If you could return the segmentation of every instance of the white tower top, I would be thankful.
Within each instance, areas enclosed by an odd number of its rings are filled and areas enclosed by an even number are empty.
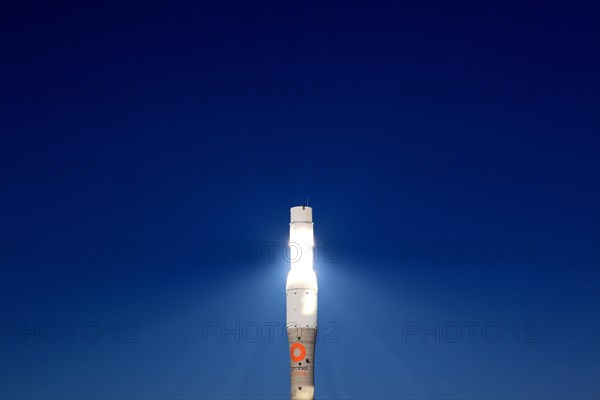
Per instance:
[[[314,239],[312,213],[312,208],[305,206],[297,206],[290,209],[291,218],[289,242],[290,252],[290,265],[291,269],[288,277],[286,286],[287,290],[294,289],[308,289],[317,290],[317,282],[316,275],[313,268],[314,264]]]
[[[291,223],[300,222],[309,223],[313,223],[312,214],[312,208],[307,206],[297,206],[290,209],[291,215]]]

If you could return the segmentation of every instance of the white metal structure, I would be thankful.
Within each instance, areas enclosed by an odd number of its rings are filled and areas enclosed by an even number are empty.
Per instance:
[[[290,354],[291,392],[291,399],[314,399],[314,359],[317,328],[317,279],[313,268],[314,260],[314,239],[312,215],[312,208],[305,206],[291,207],[290,237],[289,241],[291,266],[286,285],[286,310],[287,330]]]

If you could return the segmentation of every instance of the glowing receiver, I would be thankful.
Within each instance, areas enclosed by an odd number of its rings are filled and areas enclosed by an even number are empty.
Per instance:
[[[287,328],[290,356],[291,394],[291,399],[314,399],[314,360],[317,329],[317,294],[318,290],[316,275],[313,269],[313,255],[314,241],[312,214],[312,209],[307,206],[298,206],[291,208],[290,239],[289,243],[290,249],[291,268],[287,278],[286,290]]]

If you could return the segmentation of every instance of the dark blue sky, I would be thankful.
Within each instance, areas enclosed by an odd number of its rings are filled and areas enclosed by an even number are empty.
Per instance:
[[[318,255],[320,337],[316,357],[316,395],[323,399],[599,398],[600,128],[600,6],[598,2],[213,2],[72,2],[3,4],[1,8],[0,277],[0,397],[4,399],[275,399],[289,396],[288,349],[281,331],[285,318],[286,247],[290,207],[306,202],[313,206]]]

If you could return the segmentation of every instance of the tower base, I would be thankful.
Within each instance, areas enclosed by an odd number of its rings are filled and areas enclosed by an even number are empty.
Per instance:
[[[317,330],[316,328],[311,328],[289,327],[287,330],[290,354],[291,400],[297,400],[314,399],[314,359]]]

